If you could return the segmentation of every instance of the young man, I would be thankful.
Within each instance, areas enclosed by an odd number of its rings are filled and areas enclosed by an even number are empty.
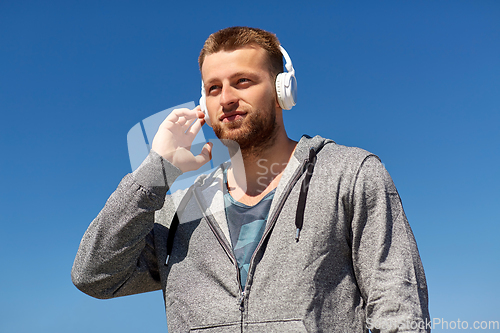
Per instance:
[[[205,121],[201,108],[175,110],[163,122],[154,138],[151,153],[135,172],[125,177],[83,237],[72,271],[74,284],[90,296],[107,298],[163,289],[169,332],[311,332],[424,331],[429,320],[426,281],[415,241],[393,182],[377,157],[361,149],[341,146],[320,137],[302,137],[299,143],[288,138],[284,127],[280,99],[275,90],[275,79],[284,67],[278,41],[273,34],[254,28],[235,27],[219,31],[208,37],[199,59],[205,94],[205,103],[212,127],[219,138],[225,142],[232,156],[242,156],[222,165],[212,174],[199,177],[195,184],[187,190],[166,195],[169,186],[181,173],[199,168],[210,159],[212,147],[207,144],[199,156],[195,156],[187,149]]]

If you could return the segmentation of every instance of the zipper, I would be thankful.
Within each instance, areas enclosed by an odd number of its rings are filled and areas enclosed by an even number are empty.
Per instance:
[[[221,245],[233,264],[236,270],[237,281],[240,294],[239,301],[239,305],[240,311],[244,312],[244,300],[245,294],[241,286],[241,280],[240,273],[237,261],[235,257],[232,249],[228,247],[226,243],[222,238],[215,228],[214,223],[212,217],[206,214],[205,210],[202,205],[199,197],[198,196],[198,192],[196,188],[193,192],[194,192],[194,196],[201,211],[206,220],[209,227],[212,231],[220,244]]]
[[[255,255],[260,249],[264,241],[268,236],[276,223],[279,212],[281,211],[287,198],[295,185],[305,171],[306,164],[309,163],[308,159],[304,159],[300,166],[292,177],[286,188],[282,194],[271,218],[269,225],[266,229],[253,254],[250,261],[249,272],[249,276],[252,271],[254,264]],[[240,293],[239,302],[239,308],[242,314],[241,321],[241,328],[243,331],[243,314],[245,309],[244,302],[246,294],[242,289],[240,273],[237,261],[231,248],[230,249],[214,227],[214,222],[211,216],[207,215],[198,195],[197,188],[193,192],[198,205],[210,228],[223,248],[235,267],[237,275],[237,280]]]
[[[308,162],[308,159],[304,159],[300,166],[292,178],[284,192],[282,194],[270,220],[269,226],[266,229],[251,258],[248,273],[251,274],[254,264],[255,256],[275,225],[279,213],[282,209],[288,196],[297,182],[305,171],[305,166]],[[247,280],[248,282],[248,275]]]
[[[239,309],[241,314],[240,321],[240,332],[243,333],[244,331],[244,315],[245,307],[244,303],[245,297],[245,291],[242,291],[240,295],[239,302]],[[241,282],[240,285],[241,287]]]
[[[244,303],[245,293],[243,290],[240,295],[239,301],[240,307],[240,311],[243,312],[244,310]]]

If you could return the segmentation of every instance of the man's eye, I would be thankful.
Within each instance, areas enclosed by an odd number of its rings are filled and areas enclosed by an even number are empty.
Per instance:
[[[249,79],[245,78],[240,78],[238,81],[238,83],[249,82]]]
[[[209,93],[212,92],[212,91],[217,89],[219,87],[215,85],[211,86],[210,86],[208,90]]]

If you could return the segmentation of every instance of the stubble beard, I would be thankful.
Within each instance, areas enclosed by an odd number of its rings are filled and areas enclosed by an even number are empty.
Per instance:
[[[249,157],[257,157],[269,147],[271,147],[275,142],[278,131],[278,126],[276,122],[276,109],[275,111],[274,101],[265,109],[257,109],[253,112],[247,113],[245,118],[236,120],[226,124],[213,124],[213,129],[217,137],[231,150],[235,151],[235,141],[238,145],[244,158]]]

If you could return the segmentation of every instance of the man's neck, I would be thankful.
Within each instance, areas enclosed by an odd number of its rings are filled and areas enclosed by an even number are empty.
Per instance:
[[[297,143],[287,137],[286,134],[277,137],[273,145],[263,150],[243,151],[239,154],[231,154],[232,158],[232,166],[228,173],[228,185],[231,195],[237,200],[250,206],[254,205],[260,201],[266,194],[276,188],[283,172],[294,152]]]

